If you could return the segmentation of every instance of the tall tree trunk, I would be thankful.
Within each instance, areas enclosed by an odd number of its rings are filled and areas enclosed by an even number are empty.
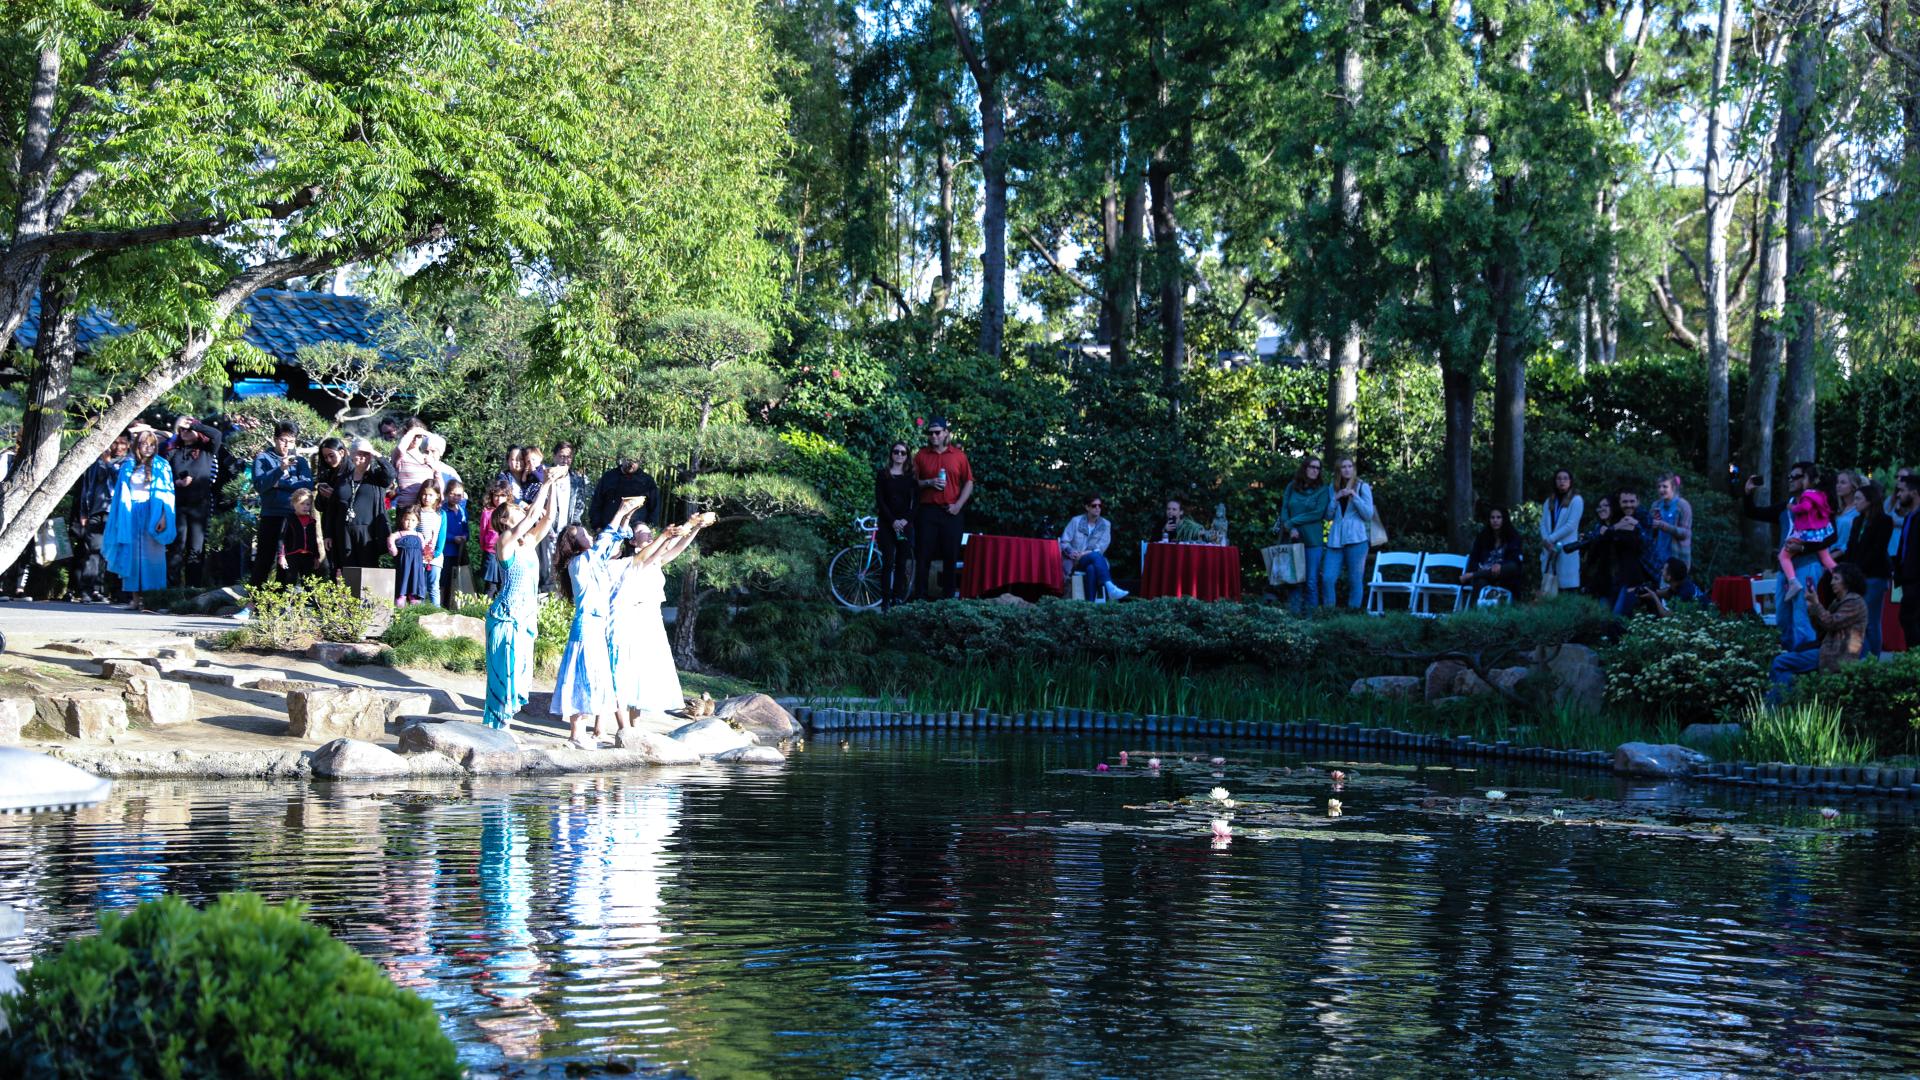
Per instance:
[[[942,142],[936,160],[939,214],[937,247],[939,270],[939,276],[934,285],[928,309],[936,318],[947,309],[954,276],[953,256],[955,191],[954,186],[954,160],[948,145]]]
[[[1351,143],[1356,134],[1354,119],[1364,87],[1362,43],[1366,24],[1366,0],[1348,0],[1346,25],[1336,56],[1339,90],[1337,107],[1341,122],[1333,179],[1333,197],[1340,214],[1341,246],[1350,252],[1356,245],[1360,224],[1361,198]],[[1357,411],[1357,382],[1361,353],[1360,326],[1347,320],[1330,342],[1328,403],[1325,457],[1330,460],[1356,452],[1358,442]]]
[[[1116,275],[1115,298],[1116,320],[1111,357],[1116,370],[1125,370],[1131,362],[1131,346],[1137,335],[1142,259],[1144,254],[1147,214],[1145,179],[1130,170],[1123,178],[1125,189],[1122,210],[1118,271]]]
[[[1703,173],[1703,196],[1706,219],[1705,279],[1707,351],[1706,422],[1707,475],[1716,482],[1727,474],[1729,435],[1729,295],[1727,238],[1735,205],[1731,168],[1727,162],[1730,118],[1727,85],[1737,0],[1720,0],[1713,60],[1709,121]]]
[[[43,279],[40,295],[40,315],[20,439],[21,453],[8,478],[8,483],[31,490],[54,468],[59,458],[76,357],[78,312],[75,293],[68,281],[52,276]]]
[[[1474,427],[1474,379],[1471,373],[1460,369],[1454,364],[1443,361],[1442,378],[1444,422],[1443,475],[1443,495],[1450,543],[1455,550],[1464,550],[1471,544],[1475,496],[1471,465],[1471,451]]]
[[[1781,368],[1784,357],[1784,339],[1781,321],[1785,297],[1786,245],[1782,225],[1790,177],[1791,149],[1798,136],[1797,128],[1788,128],[1791,110],[1783,110],[1772,150],[1761,211],[1762,219],[1756,241],[1760,246],[1756,270],[1755,309],[1746,398],[1742,427],[1742,463],[1746,476],[1763,476],[1764,482],[1754,496],[1761,502],[1771,502],[1774,488],[1773,452]],[[1764,522],[1743,522],[1749,557],[1762,561],[1771,547],[1771,528]]]
[[[1496,501],[1510,512],[1523,501],[1526,385],[1524,314],[1525,276],[1518,253],[1512,253],[1495,272],[1492,291],[1495,308],[1494,364],[1495,372],[1494,397],[1493,494]],[[1502,182],[1510,190],[1511,179]]]
[[[992,0],[981,0],[979,7],[981,27],[977,43],[966,22],[971,5],[960,0],[945,0],[958,47],[975,81],[981,124],[981,167],[983,178],[982,224],[984,245],[982,257],[981,352],[996,359],[1002,354],[1005,314],[1007,171],[1003,146],[1005,115],[998,54],[994,51],[988,16]]]
[[[1814,368],[1817,322],[1816,283],[1809,269],[1816,241],[1819,182],[1818,150],[1820,141],[1812,116],[1816,103],[1819,56],[1825,42],[1816,7],[1810,0],[1802,0],[1789,49],[1787,74],[1790,99],[1780,121],[1784,130],[1791,120],[1796,138],[1792,144],[1786,216],[1785,305],[1788,328],[1784,381],[1788,461],[1815,460],[1814,401]]]
[[[1095,329],[1095,341],[1112,348],[1118,323],[1117,270],[1121,244],[1119,208],[1119,196],[1115,177],[1110,167],[1101,194],[1101,225],[1103,268],[1101,287],[1101,298]]]
[[[1156,153],[1148,171],[1148,184],[1151,194],[1156,273],[1158,281],[1163,373],[1163,391],[1167,399],[1170,420],[1177,425],[1181,414],[1182,375],[1186,357],[1184,329],[1185,278],[1178,234],[1178,223],[1173,202],[1173,165],[1163,154]]]

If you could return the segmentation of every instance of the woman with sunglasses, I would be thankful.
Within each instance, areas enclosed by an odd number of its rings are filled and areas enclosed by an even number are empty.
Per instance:
[[[1112,582],[1110,568],[1104,554],[1111,543],[1111,524],[1104,516],[1104,499],[1095,494],[1086,500],[1084,512],[1070,520],[1060,539],[1065,571],[1068,577],[1077,572],[1085,574],[1085,597],[1097,603],[1121,600],[1129,594]]]
[[[900,602],[911,583],[910,560],[913,548],[912,522],[917,496],[916,478],[910,463],[910,450],[906,443],[897,441],[890,445],[888,462],[876,471],[875,492],[878,522],[875,541],[882,555],[883,611]]]
[[[1324,478],[1322,462],[1318,457],[1308,457],[1301,464],[1284,492],[1280,519],[1275,523],[1275,531],[1285,543],[1301,543],[1304,549],[1304,579],[1293,586],[1288,599],[1289,608],[1297,614],[1322,606],[1320,583],[1324,563],[1326,526],[1332,491]]]

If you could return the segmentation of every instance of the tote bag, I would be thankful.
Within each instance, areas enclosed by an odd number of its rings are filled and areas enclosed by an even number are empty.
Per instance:
[[[1377,549],[1385,547],[1390,540],[1382,516],[1376,505],[1376,509],[1369,523],[1369,534],[1370,546]]]
[[[1261,550],[1269,572],[1269,583],[1273,585],[1298,585],[1305,579],[1305,545],[1300,542],[1274,545]]]
[[[1538,594],[1542,597],[1552,597],[1558,595],[1560,588],[1558,568],[1558,557],[1549,554],[1543,562],[1543,570],[1541,587]]]

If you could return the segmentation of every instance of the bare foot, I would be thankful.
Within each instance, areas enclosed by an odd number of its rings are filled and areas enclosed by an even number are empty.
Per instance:
[[[1780,603],[1789,602],[1803,591],[1803,586],[1797,578],[1789,578],[1785,589],[1781,592]]]

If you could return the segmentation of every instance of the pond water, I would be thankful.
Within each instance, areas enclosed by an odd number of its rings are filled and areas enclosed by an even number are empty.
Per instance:
[[[90,926],[96,913],[171,891],[198,901],[235,888],[307,899],[319,920],[433,1003],[470,1064],[512,1074],[529,1061],[628,1055],[697,1076],[1422,1075],[1733,1076],[1920,1072],[1920,852],[1907,810],[1850,809],[1831,821],[1806,804],[1718,802],[1677,813],[1672,793],[1563,773],[1421,767],[1414,759],[1344,763],[1323,753],[1194,745],[1195,761],[1162,743],[1162,769],[1144,769],[1137,739],[939,734],[821,740],[782,769],[706,768],[583,778],[479,781],[384,793],[351,785],[122,783],[106,807],[0,819],[0,901],[27,909],[29,938],[0,945],[11,961]],[[1232,843],[1216,847],[1207,834],[1219,808],[1178,803],[1220,785],[1235,799]],[[1327,769],[1350,774],[1334,794]]]

